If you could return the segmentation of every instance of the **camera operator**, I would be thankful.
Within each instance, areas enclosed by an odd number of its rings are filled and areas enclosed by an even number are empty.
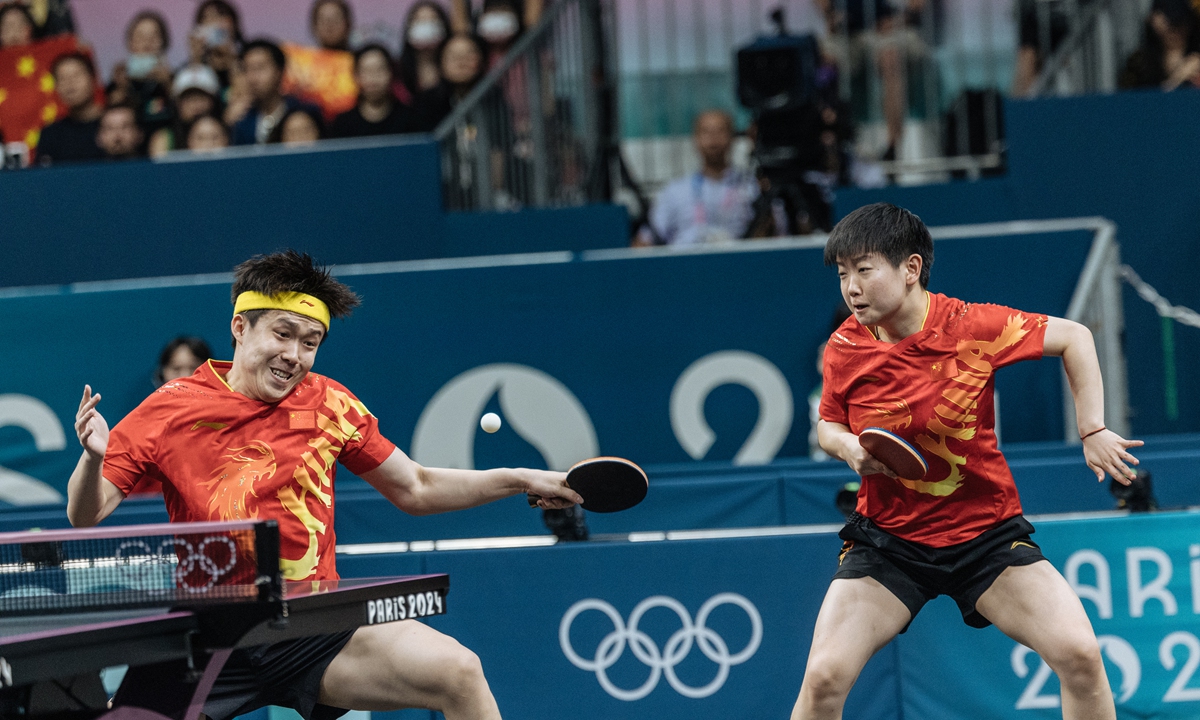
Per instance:
[[[650,222],[659,243],[671,245],[690,245],[734,239],[744,237],[753,215],[753,204],[758,195],[758,183],[749,172],[730,166],[730,151],[735,133],[733,117],[725,110],[711,109],[702,112],[694,119],[693,138],[702,166],[700,171],[674,180],[660,191],[650,215]]]

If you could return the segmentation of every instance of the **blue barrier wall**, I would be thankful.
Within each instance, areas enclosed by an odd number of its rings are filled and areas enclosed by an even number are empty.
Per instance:
[[[1123,259],[1173,304],[1200,309],[1200,287],[1193,270],[1200,261],[1200,209],[1195,186],[1195,171],[1200,162],[1200,136],[1195,131],[1196,116],[1200,116],[1200,93],[1129,92],[1115,95],[1005,102],[1009,172],[1003,178],[920,187],[838,192],[837,209],[839,216],[870,202],[887,201],[909,208],[933,225],[1097,215],[1116,221]],[[1193,410],[1200,402],[1200,330],[1179,325],[1174,333],[1176,373],[1168,377],[1161,322],[1152,307],[1125,288],[1126,345],[1133,429],[1139,434],[1200,431],[1200,414]],[[1056,258],[1051,250],[1028,254],[1014,249],[1013,260],[1029,269]],[[1168,397],[1174,384],[1178,411],[1174,416],[1168,411]],[[1024,282],[1023,271],[1006,277]],[[932,270],[935,282],[941,270],[936,264]]]
[[[627,217],[621,207],[601,206],[498,214],[442,213],[440,195],[440,160],[435,142],[419,139],[381,142],[331,142],[317,151],[299,151],[278,147],[231,150],[231,157],[203,156],[179,162],[138,161],[60,167],[0,173],[0,287],[52,284],[182,274],[226,272],[250,255],[289,246],[309,252],[324,262],[341,264],[553,249],[568,250],[624,246],[627,242]]]
[[[724,252],[646,256],[627,250],[582,259],[569,253],[544,255],[509,266],[510,259],[456,264],[370,267],[343,276],[365,300],[353,319],[335,324],[314,368],[350,386],[379,418],[385,434],[424,464],[455,467],[557,466],[602,453],[630,457],[648,463],[743,459],[756,463],[808,454],[807,394],[817,385],[816,348],[829,334],[829,316],[840,301],[835,273],[821,264],[821,249],[776,245]],[[105,396],[100,409],[113,424],[152,391],[150,379],[160,345],[179,333],[201,335],[222,355],[228,352],[229,285],[211,279],[205,284],[163,287],[157,282],[0,298],[0,336],[12,341],[0,360],[0,465],[62,491],[79,455],[71,427],[85,382]],[[985,299],[1033,311],[1062,314],[1090,243],[1087,232],[1054,235],[1061,262],[1030,267],[1027,283],[1005,284],[1000,276],[980,273],[980,262],[999,267],[1012,248],[1040,248],[1040,237],[940,241],[938,289],[968,299]],[[1006,441],[1060,438],[1062,433],[1060,362],[1052,358],[1000,370],[997,388],[1002,398],[1022,398],[1005,405],[1000,424]],[[479,415],[491,409],[507,419],[494,435],[477,432]]]
[[[654,717],[660,719],[787,717],[798,692],[817,611],[835,565],[840,542],[831,532],[788,536],[638,543],[598,543],[515,550],[440,552],[364,556],[338,555],[344,577],[446,571],[452,576],[447,615],[429,622],[479,653],[502,712],[511,717],[561,719],[567,707],[574,718]],[[1040,521],[1035,539],[1080,595],[1099,637],[1121,720],[1185,720],[1200,715],[1200,679],[1192,675],[1200,656],[1200,560],[1194,559],[1200,539],[1200,513]],[[942,597],[924,608],[908,631],[874,658],[860,678],[844,715],[861,720],[929,720],[1059,718],[1057,680],[1039,669],[1040,660],[995,629],[975,630],[964,626],[953,602]],[[641,659],[612,633],[630,628],[636,609],[644,611],[635,630],[644,632]],[[428,713],[373,713],[373,720],[428,717]],[[700,632],[709,637],[708,656],[696,641]],[[761,636],[755,644],[755,618],[761,623]]]

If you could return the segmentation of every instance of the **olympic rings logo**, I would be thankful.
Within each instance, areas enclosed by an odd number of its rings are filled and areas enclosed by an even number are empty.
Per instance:
[[[663,674],[672,688],[685,697],[696,699],[708,697],[717,692],[727,680],[731,666],[743,663],[755,654],[762,640],[762,620],[757,608],[746,598],[736,593],[722,593],[712,597],[701,606],[694,622],[686,608],[676,599],[665,596],[653,596],[642,601],[633,609],[627,624],[611,604],[596,598],[583,599],[571,606],[563,617],[559,629],[560,644],[568,660],[579,669],[595,672],[601,687],[613,697],[625,701],[635,701],[645,697],[654,690]],[[732,655],[723,637],[706,625],[709,615],[716,608],[727,603],[744,609],[751,623],[751,637],[744,648]],[[570,639],[571,627],[577,616],[588,610],[596,610],[605,614],[614,625],[614,630],[599,643],[592,659],[583,658],[575,650]],[[645,612],[657,606],[675,611],[683,626],[671,635],[662,651],[651,637],[637,628]],[[627,644],[635,657],[650,668],[650,676],[640,687],[628,690],[615,686],[606,673],[624,653]],[[713,681],[700,687],[689,686],[677,677],[675,668],[691,651],[694,643],[705,656],[719,667]]]
[[[143,585],[148,580],[153,581],[155,573],[154,566],[170,566],[176,588],[192,593],[203,593],[215,586],[219,579],[233,569],[238,560],[236,543],[226,535],[204,537],[196,545],[184,538],[168,538],[161,541],[156,549],[152,549],[148,542],[141,540],[126,541],[119,546],[115,556],[123,571],[136,577]],[[194,585],[188,578],[197,570],[205,576],[204,584]],[[218,549],[216,555],[226,555],[226,560],[216,559],[210,555],[210,546]],[[142,551],[130,553],[130,550]]]

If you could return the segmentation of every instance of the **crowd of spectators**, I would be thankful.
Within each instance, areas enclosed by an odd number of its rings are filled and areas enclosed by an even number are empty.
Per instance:
[[[478,6],[471,0],[421,0],[410,7],[402,29],[398,58],[382,43],[355,44],[353,8],[348,0],[313,0],[308,23],[316,47],[302,47],[264,37],[247,37],[238,8],[229,0],[204,0],[198,4],[187,39],[188,60],[173,68],[166,57],[172,40],[168,22],[156,10],[143,10],[132,17],[125,32],[126,57],[112,68],[106,83],[83,38],[64,47],[70,49],[46,60],[53,81],[9,89],[7,99],[34,104],[58,103],[58,112],[43,111],[44,122],[31,130],[17,127],[0,113],[0,150],[25,143],[17,161],[7,160],[6,167],[159,156],[177,150],[204,152],[237,145],[306,143],[324,139],[430,132],[502,57],[523,29],[539,19],[543,0],[485,0]],[[38,27],[25,0],[0,2],[0,49],[45,47],[51,29]],[[55,31],[73,31],[72,23],[61,24]]]

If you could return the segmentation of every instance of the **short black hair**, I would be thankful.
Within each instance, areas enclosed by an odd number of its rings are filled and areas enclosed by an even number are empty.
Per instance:
[[[384,57],[389,69],[393,68],[393,61],[390,53],[386,46],[379,43],[368,43],[355,51],[353,55],[353,70],[357,72],[362,58],[369,53],[374,52],[380,52]]]
[[[882,202],[861,207],[844,217],[833,229],[825,246],[824,261],[827,266],[835,265],[840,260],[849,260],[871,253],[882,255],[894,267],[899,267],[913,254],[920,255],[922,263],[919,279],[922,290],[927,288],[934,259],[933,243],[929,230],[918,216],[907,210],[889,203]]]
[[[244,61],[248,53],[254,50],[264,50],[268,52],[277,68],[282,72],[286,69],[286,57],[283,51],[278,44],[271,40],[264,38],[257,38],[245,44],[242,49],[239,55],[239,59]]]
[[[170,361],[177,350],[181,347],[187,347],[194,356],[205,362],[212,357],[211,348],[204,339],[194,336],[180,336],[175,338],[166,345],[160,353],[155,378],[157,384],[163,383],[162,374],[163,370]]]
[[[332,318],[346,318],[361,302],[361,298],[347,286],[334,278],[328,268],[317,263],[309,254],[288,249],[265,255],[257,255],[238,265],[234,270],[234,279],[231,290],[231,300],[235,305],[239,295],[244,292],[255,292],[272,297],[291,292],[303,293],[315,297],[325,303]],[[265,311],[251,310],[243,313],[252,326]]]
[[[51,74],[56,75],[61,64],[68,61],[77,61],[84,65],[94,80],[98,80],[94,62],[89,54],[77,50],[59,55],[54,61],[51,66]]]
[[[197,6],[193,24],[199,26],[206,12],[211,8],[216,10],[217,14],[230,19],[234,26],[233,41],[240,46],[243,39],[242,34],[240,14],[236,7],[227,0],[205,0]]]
[[[127,26],[126,31],[126,42],[128,43],[132,36],[134,30],[138,24],[145,20],[149,20],[155,23],[162,39],[164,53],[170,46],[170,34],[168,25],[163,15],[154,10],[141,10],[131,20]]]

